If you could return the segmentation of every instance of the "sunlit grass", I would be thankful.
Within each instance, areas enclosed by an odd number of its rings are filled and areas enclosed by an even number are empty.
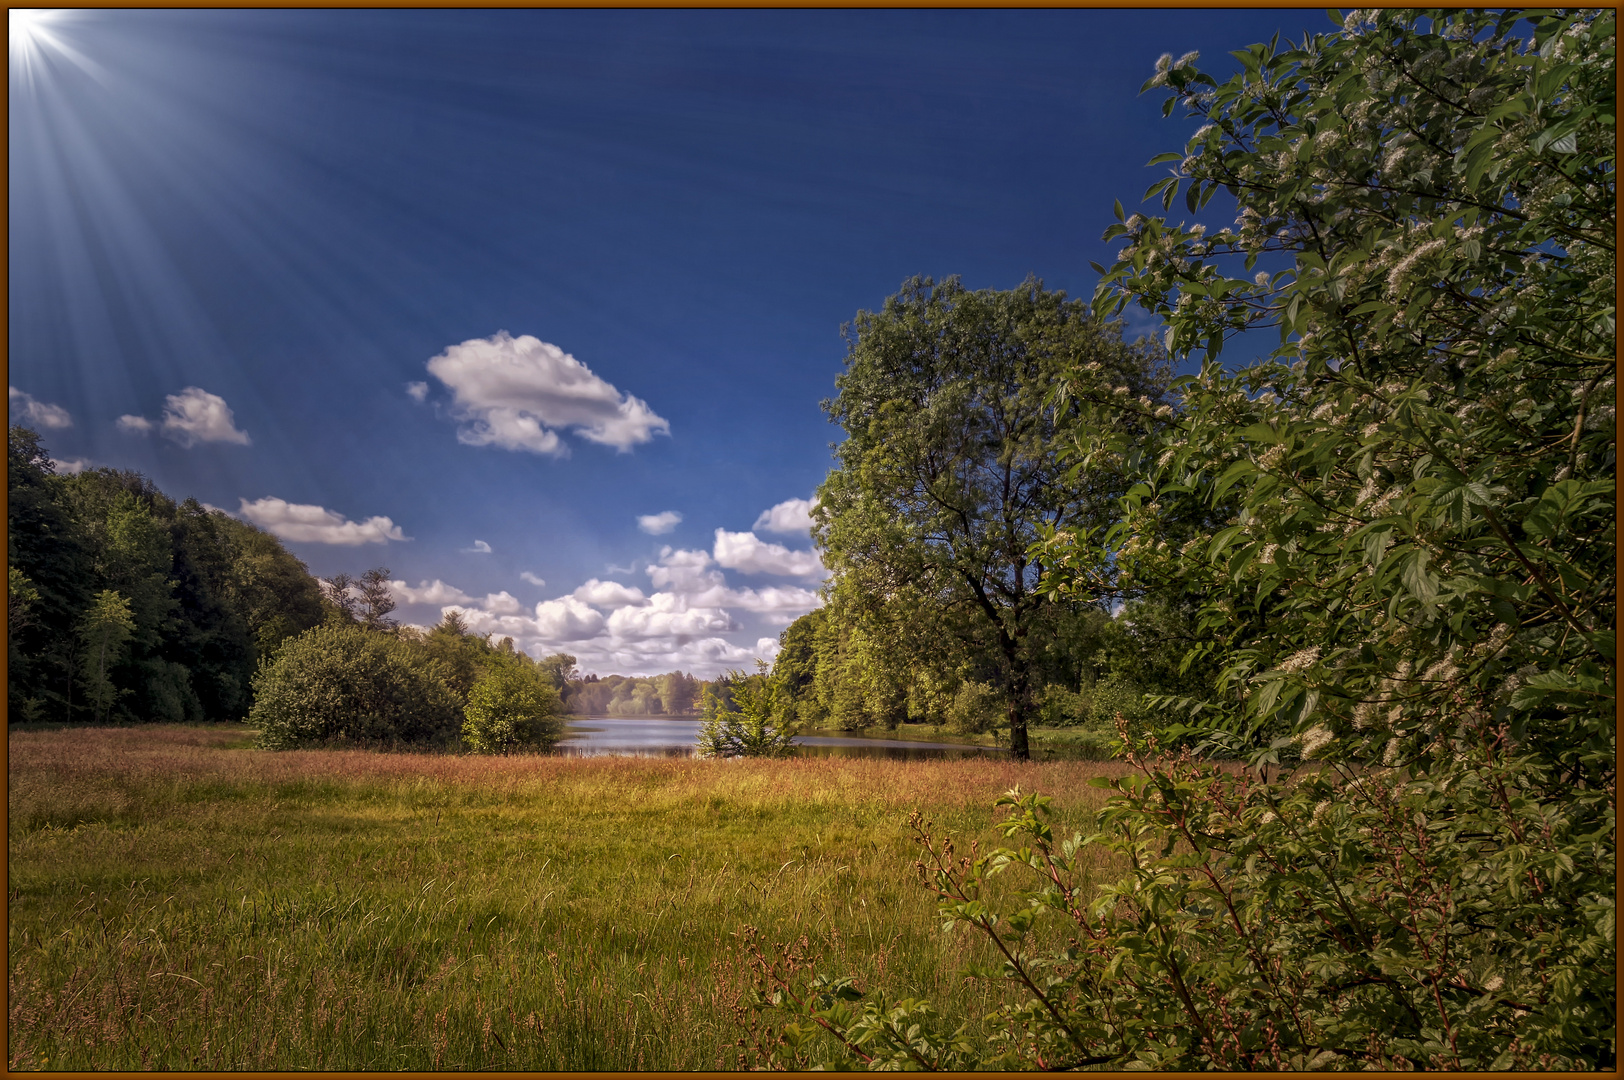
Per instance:
[[[1117,765],[980,760],[916,762],[825,758],[769,762],[625,758],[482,758],[355,752],[269,752],[246,749],[241,729],[158,727],[10,733],[9,1060],[13,1068],[402,1069],[710,1069],[736,1066],[734,1015],[747,980],[736,953],[737,932],[754,924],[770,942],[808,935],[828,969],[981,1016],[1001,991],[954,976],[983,944],[941,931],[932,904],[911,873],[915,850],[904,821],[916,806],[958,836],[992,841],[990,801],[1015,783],[1057,795],[1061,829],[1084,828],[1103,795],[1086,780]]]

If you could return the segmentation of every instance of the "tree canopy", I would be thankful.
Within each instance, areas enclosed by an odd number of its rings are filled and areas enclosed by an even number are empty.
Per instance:
[[[855,606],[905,604],[908,620],[931,619],[941,632],[933,642],[939,655],[944,638],[1001,693],[1013,752],[1028,756],[1027,727],[1036,707],[1039,624],[1054,602],[1040,583],[1047,558],[1032,547],[1045,529],[1091,533],[1111,525],[1126,485],[1120,464],[1097,457],[1079,469],[1057,459],[1058,435],[1075,421],[1045,396],[1064,371],[1081,371],[1114,398],[1162,409],[1168,374],[1157,349],[1124,343],[1118,327],[1092,318],[1084,304],[1029,280],[1015,290],[967,290],[954,278],[939,283],[916,277],[877,312],[862,312],[846,331],[847,365],[825,410],[847,433],[837,449],[838,464],[819,491],[814,530],[840,591],[844,585]]]

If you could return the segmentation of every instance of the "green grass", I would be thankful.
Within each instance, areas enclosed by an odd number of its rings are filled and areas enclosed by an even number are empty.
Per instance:
[[[1122,766],[972,760],[916,762],[826,758],[772,762],[618,758],[480,758],[345,751],[276,753],[246,749],[242,728],[159,727],[12,731],[9,738],[9,1063],[13,1069],[708,1069],[737,1067],[738,1011],[750,979],[737,947],[746,925],[770,942],[807,937],[823,968],[979,1017],[996,1005],[1004,989],[955,976],[985,945],[962,934],[943,934],[930,897],[916,883],[907,814],[917,806],[958,838],[992,842],[990,801],[1015,783],[1057,795],[1058,831],[1086,827],[1103,794],[1087,778]]]

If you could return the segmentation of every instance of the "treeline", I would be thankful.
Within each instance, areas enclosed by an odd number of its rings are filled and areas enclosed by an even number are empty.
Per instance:
[[[634,677],[617,675],[576,677],[573,673],[575,658],[563,653],[559,658],[567,665],[568,675],[560,682],[566,711],[580,715],[641,716],[663,716],[674,717],[695,715],[704,689],[709,684],[677,670],[660,676]]]
[[[11,722],[187,722],[252,720],[266,746],[396,743],[502,749],[549,742],[561,733],[561,713],[692,716],[706,684],[680,671],[653,677],[581,676],[567,653],[532,661],[507,638],[496,643],[472,633],[454,610],[426,631],[395,621],[387,567],[319,580],[272,535],[189,498],[178,503],[138,472],[103,468],[60,476],[35,431],[13,426],[8,436],[8,705]]]
[[[259,661],[286,640],[321,623],[327,611],[320,588],[305,566],[269,534],[187,499],[178,504],[139,473],[105,468],[58,476],[33,430],[11,426],[8,438],[8,709],[12,721],[194,721],[242,719],[251,704],[251,681]]]
[[[781,649],[772,669],[783,690],[783,721],[848,731],[876,728],[894,729],[903,723],[940,725],[964,734],[992,733],[1007,723],[1008,709],[1002,690],[1003,674],[989,649],[935,647],[942,662],[920,664],[920,652],[898,650],[895,645],[918,615],[864,603],[836,580],[831,603],[796,620],[780,637]],[[1034,723],[1043,727],[1078,728],[1109,737],[1119,714],[1136,730],[1147,715],[1147,696],[1169,694],[1193,696],[1211,685],[1210,664],[1179,670],[1184,653],[1196,643],[1193,608],[1161,599],[1136,601],[1113,616],[1097,607],[1056,603],[1047,614],[1037,652]],[[976,637],[973,624],[963,634],[973,645]]]

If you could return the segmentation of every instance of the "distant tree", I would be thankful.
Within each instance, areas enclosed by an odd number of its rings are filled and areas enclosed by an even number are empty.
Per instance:
[[[330,608],[330,616],[341,622],[354,622],[360,619],[360,600],[353,590],[354,580],[346,573],[339,573],[322,581],[323,596]]]
[[[359,605],[358,616],[363,626],[372,630],[390,630],[398,625],[397,621],[387,617],[396,605],[391,593],[389,582],[390,570],[386,567],[376,567],[365,572],[353,585],[354,591],[359,594]]]
[[[658,683],[661,708],[666,715],[678,716],[688,713],[693,710],[698,690],[697,681],[692,677],[677,670],[660,677]]]
[[[813,531],[836,578],[857,576],[863,591],[883,601],[905,589],[932,609],[954,616],[942,625],[993,670],[1016,756],[1028,757],[1027,726],[1035,711],[1039,661],[1031,640],[1034,623],[1052,602],[1041,580],[1045,564],[1029,550],[1049,529],[1084,535],[1113,525],[1128,480],[1121,462],[1100,461],[1075,469],[1058,461],[1058,444],[1074,422],[1066,407],[1044,400],[1064,372],[1077,370],[1124,401],[1161,406],[1169,376],[1158,349],[1124,344],[1118,327],[1094,320],[1083,303],[1046,290],[1032,278],[1013,291],[967,291],[955,277],[940,283],[915,277],[877,313],[862,312],[846,332],[848,351],[838,393],[824,408],[848,433],[836,452],[840,463],[820,489]]]
[[[80,626],[80,638],[86,701],[96,721],[105,720],[120,694],[111,677],[136,629],[136,623],[129,602],[114,590],[102,590],[96,597]]]
[[[463,740],[477,754],[503,754],[549,748],[563,733],[558,696],[547,673],[526,657],[509,652],[496,654],[473,686],[464,709]]]
[[[816,633],[826,617],[825,608],[819,607],[793,621],[779,636],[780,650],[773,662],[772,675],[781,683],[788,708],[798,720],[814,723],[820,718],[816,703],[816,682],[817,666]]]
[[[566,653],[555,653],[547,656],[538,661],[538,666],[547,676],[555,691],[562,695],[570,684],[580,678],[575,657]]]
[[[257,658],[273,654],[283,641],[319,624],[325,616],[321,584],[309,572],[306,565],[286,550],[275,536],[214,510],[208,517],[227,553],[228,569],[223,587],[228,602],[246,621]]]
[[[423,653],[438,664],[441,676],[462,701],[466,701],[481,673],[489,664],[495,651],[484,638],[469,631],[464,617],[453,608],[443,612],[441,621],[429,630],[420,647]]]

